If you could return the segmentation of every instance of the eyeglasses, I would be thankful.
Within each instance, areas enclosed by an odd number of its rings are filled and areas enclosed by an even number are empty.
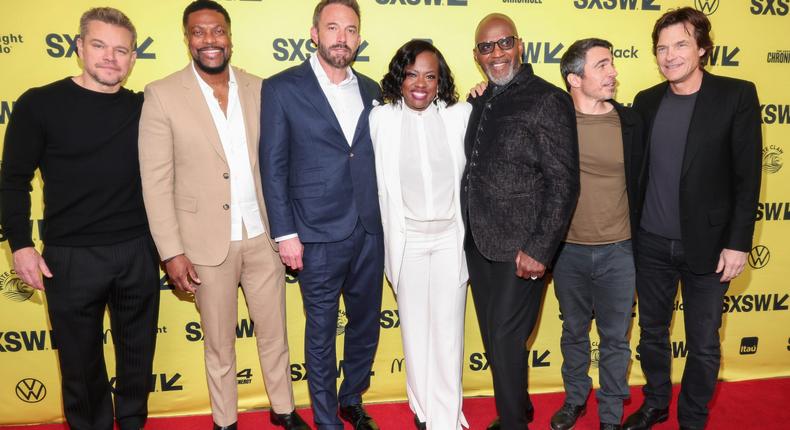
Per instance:
[[[481,42],[476,45],[478,52],[483,55],[489,54],[493,52],[495,45],[498,45],[500,49],[504,51],[512,49],[515,45],[515,41],[517,40],[516,36],[510,36],[508,37],[502,38],[494,42],[494,41]]]

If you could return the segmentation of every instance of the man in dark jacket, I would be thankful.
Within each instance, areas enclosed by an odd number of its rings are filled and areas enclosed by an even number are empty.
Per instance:
[[[563,317],[561,347],[563,357],[562,374],[566,396],[564,405],[551,418],[551,429],[556,430],[570,430],[583,412],[593,383],[587,372],[590,366],[590,325],[593,314],[600,340],[599,382],[601,387],[597,392],[599,421],[601,430],[620,429],[624,401],[629,395],[627,372],[631,357],[628,335],[631,319],[635,287],[635,272],[632,239],[638,224],[637,207],[637,182],[642,150],[642,123],[636,113],[612,100],[617,84],[611,42],[594,38],[576,41],[566,51],[561,60],[560,71],[575,105],[579,144],[581,194],[568,232],[553,269],[554,289]]]
[[[720,343],[718,330],[721,326],[723,299],[730,282],[742,272],[751,246],[760,185],[762,139],[759,104],[755,87],[751,82],[711,75],[703,70],[713,45],[710,35],[711,25],[706,15],[687,7],[667,12],[656,22],[653,32],[653,48],[659,68],[666,81],[639,93],[633,103],[650,131],[645,152],[648,158],[639,184],[646,186],[637,243],[637,289],[641,335],[638,349],[646,383],[644,387],[645,400],[641,408],[624,422],[625,429],[643,430],[667,419],[672,392],[669,331],[679,279],[682,284],[683,314],[688,352],[678,403],[678,419],[681,429],[704,429],[720,366]]]
[[[526,342],[537,321],[544,288],[543,275],[565,233],[578,193],[579,185],[577,136],[573,104],[568,94],[533,74],[530,65],[521,65],[523,44],[511,19],[501,14],[493,14],[484,18],[477,27],[474,52],[477,61],[489,79],[489,86],[481,96],[472,100],[473,108],[466,138],[467,165],[463,177],[462,210],[467,228],[465,246],[473,295],[483,341],[492,370],[497,409],[501,419],[488,428],[525,429],[533,413],[527,390],[527,357]]]

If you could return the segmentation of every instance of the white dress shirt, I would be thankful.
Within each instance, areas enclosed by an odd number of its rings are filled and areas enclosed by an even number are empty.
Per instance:
[[[400,174],[405,218],[419,221],[429,221],[450,220],[454,218],[454,166],[449,158],[450,150],[443,121],[435,104],[431,104],[425,111],[415,111],[402,102],[403,106],[403,115],[400,152]]]
[[[265,232],[261,216],[249,157],[243,113],[238,93],[238,87],[233,70],[229,66],[229,83],[227,115],[223,112],[213,90],[198,74],[193,63],[193,70],[210,111],[223,148],[230,172],[231,200],[230,208],[231,222],[231,241],[242,240],[245,229],[248,238],[257,237]]]
[[[318,54],[315,54],[310,57],[310,64],[322,90],[328,101],[340,125],[348,144],[351,145],[360,116],[364,108],[357,77],[352,71],[350,67],[346,67],[347,77],[343,81],[338,84],[331,83],[329,78],[318,60]]]

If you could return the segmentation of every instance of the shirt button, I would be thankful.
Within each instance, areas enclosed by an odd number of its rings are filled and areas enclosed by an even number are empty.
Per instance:
[[[224,179],[228,179],[229,177],[229,173],[225,172],[226,173],[222,173],[224,174],[222,175]]]
[[[490,109],[491,107],[491,103],[486,103],[485,106],[486,109]]]
[[[225,210],[229,210],[230,206],[227,204],[223,204],[222,208]]]

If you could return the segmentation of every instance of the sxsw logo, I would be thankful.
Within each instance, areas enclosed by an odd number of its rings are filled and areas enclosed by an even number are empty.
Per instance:
[[[775,145],[770,145],[763,148],[762,153],[762,170],[769,174],[777,173],[783,167],[783,150],[779,147]]]
[[[790,0],[751,0],[750,12],[754,15],[773,15],[786,16],[790,10]]]
[[[468,0],[376,0],[376,3],[383,5],[408,5],[417,6],[421,5],[432,6],[430,5],[439,6],[443,5],[450,6],[467,6]]]
[[[740,51],[740,47],[720,46],[717,45],[713,47],[712,51],[710,52],[709,63],[712,66],[734,67],[739,66],[739,62],[736,57]]]
[[[555,43],[542,41],[540,42],[531,41],[525,42],[522,60],[526,63],[536,63],[559,64],[561,57],[560,53],[564,46],[562,43]]]
[[[702,12],[706,15],[710,15],[714,14],[717,10],[719,6],[720,0],[695,0],[694,4],[696,9]]]
[[[534,350],[527,350],[528,363],[529,367],[535,368],[544,367],[550,367],[551,363],[548,360],[551,351],[547,350],[540,351]],[[473,371],[484,371],[489,370],[490,364],[487,357],[487,353],[476,352],[469,355],[469,369]]]
[[[182,376],[180,373],[177,372],[172,374],[163,373],[151,375],[150,392],[162,392],[183,391],[184,387],[178,383]],[[114,376],[110,378],[110,387],[112,392],[115,393],[116,377]]]
[[[7,120],[10,116],[14,106],[15,101],[0,100],[0,125],[6,124]]]
[[[307,380],[309,376],[306,363],[291,363],[290,366],[290,370],[291,378],[292,382],[303,381]],[[338,361],[338,365],[336,374],[336,378],[339,379],[343,376],[343,370],[344,362],[342,359]],[[375,371],[371,370],[370,375],[371,377],[375,376]]]
[[[748,262],[751,267],[755,269],[760,269],[766,266],[770,260],[770,252],[768,248],[762,245],[756,245],[750,252],[748,256]]]
[[[781,221],[790,220],[790,202],[759,202],[758,204],[756,216],[756,221]]]
[[[758,341],[759,341],[758,337],[742,337],[739,351],[740,355],[751,355],[756,354],[758,346]]]
[[[685,341],[671,341],[671,351],[673,359],[686,358],[688,354],[688,346]],[[637,353],[635,356],[636,360],[641,360],[641,357],[639,353],[639,349],[637,346]]]
[[[400,327],[399,312],[398,310],[385,310],[381,312],[380,319],[380,324],[381,328],[386,329],[396,328]]]
[[[317,47],[311,39],[297,38],[277,38],[273,40],[272,46],[274,51],[273,56],[275,60],[283,62],[305,61],[310,55],[316,52]],[[366,41],[362,41],[357,50],[355,61],[360,62],[370,62],[369,56],[363,54],[370,44]]]
[[[29,331],[10,331],[0,332],[0,353],[4,352],[35,351],[40,351],[57,348],[52,335],[53,331],[41,330],[31,330]]]
[[[657,11],[661,10],[660,4],[656,4],[656,0],[574,0],[573,5],[578,9],[594,9],[617,10],[636,10]]]
[[[186,336],[185,337],[187,341],[194,342],[203,340],[204,336],[199,322],[194,321],[186,323],[185,327]],[[236,335],[237,339],[253,337],[254,331],[254,322],[249,319],[243,319],[236,325]]]
[[[775,293],[773,294],[748,294],[724,296],[723,307],[723,313],[760,312],[789,310],[786,303],[790,295],[786,294],[782,295]]]
[[[761,119],[764,124],[790,124],[790,104],[763,104],[760,106],[761,110]]]
[[[78,34],[73,35],[61,33],[51,33],[45,36],[45,42],[48,47],[46,51],[48,55],[54,58],[69,58],[76,54],[77,50],[76,42],[79,37]],[[148,51],[154,41],[151,37],[146,37],[142,42],[138,44],[135,50],[137,54],[137,59],[156,59],[156,53]]]

